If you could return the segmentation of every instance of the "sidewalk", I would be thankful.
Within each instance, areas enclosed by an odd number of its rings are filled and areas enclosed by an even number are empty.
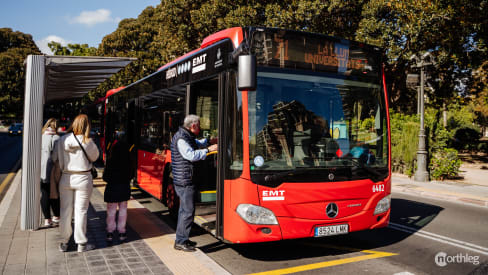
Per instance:
[[[76,252],[76,246],[71,239],[68,253],[58,252],[59,237],[57,228],[41,228],[36,231],[20,231],[21,171],[19,170],[3,200],[0,205],[0,274],[78,274],[82,275],[93,274],[224,274],[229,273],[199,250],[192,253],[177,251],[173,249],[175,235],[173,230],[135,200],[129,202],[129,217],[127,231],[128,239],[121,244],[116,237],[112,244],[105,242],[105,214],[106,206],[103,200],[103,193],[104,183],[100,178],[94,181],[94,189],[88,213],[88,236],[89,242],[95,244],[97,249],[82,253]]]
[[[408,193],[437,199],[453,201],[466,204],[488,207],[488,170],[482,169],[477,169],[462,167],[461,170],[461,174],[464,178],[460,180],[432,181],[428,182],[416,182],[413,179],[401,174],[393,174],[392,179],[392,192],[396,192],[410,194]]]

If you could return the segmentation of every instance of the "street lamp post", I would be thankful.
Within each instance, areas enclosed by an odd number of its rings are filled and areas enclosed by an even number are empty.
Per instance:
[[[419,136],[417,155],[417,169],[414,175],[414,181],[425,182],[429,181],[429,173],[427,169],[427,158],[428,152],[426,146],[426,138],[424,124],[424,98],[425,66],[433,64],[431,53],[427,52],[418,58],[415,54],[410,58],[416,62],[415,67],[420,68],[420,90],[419,99],[418,103],[420,108],[420,128],[418,138]]]

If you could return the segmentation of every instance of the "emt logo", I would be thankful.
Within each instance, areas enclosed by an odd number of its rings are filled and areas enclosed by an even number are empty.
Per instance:
[[[280,200],[284,200],[285,197],[284,196],[285,190],[263,190],[262,193],[263,201],[271,201]]]

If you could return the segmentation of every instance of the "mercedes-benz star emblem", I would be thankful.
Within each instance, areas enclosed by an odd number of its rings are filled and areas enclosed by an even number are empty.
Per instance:
[[[337,204],[333,203],[329,203],[326,208],[326,213],[329,218],[335,218],[338,214],[338,208]]]

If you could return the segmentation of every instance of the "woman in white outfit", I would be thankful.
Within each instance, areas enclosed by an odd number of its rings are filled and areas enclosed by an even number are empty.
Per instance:
[[[59,228],[61,237],[61,242],[59,246],[60,251],[66,252],[68,248],[68,243],[72,233],[71,221],[74,208],[74,238],[75,242],[78,246],[78,252],[83,252],[93,249],[94,245],[87,243],[86,231],[87,229],[87,213],[92,192],[93,186],[93,180],[90,171],[92,167],[92,163],[98,158],[99,152],[95,143],[89,138],[90,132],[90,123],[88,118],[84,113],[76,117],[67,133],[58,140],[57,152],[53,153],[53,160],[59,159],[59,163],[62,174],[59,186],[61,211]],[[85,155],[78,142],[81,143],[89,159]]]

